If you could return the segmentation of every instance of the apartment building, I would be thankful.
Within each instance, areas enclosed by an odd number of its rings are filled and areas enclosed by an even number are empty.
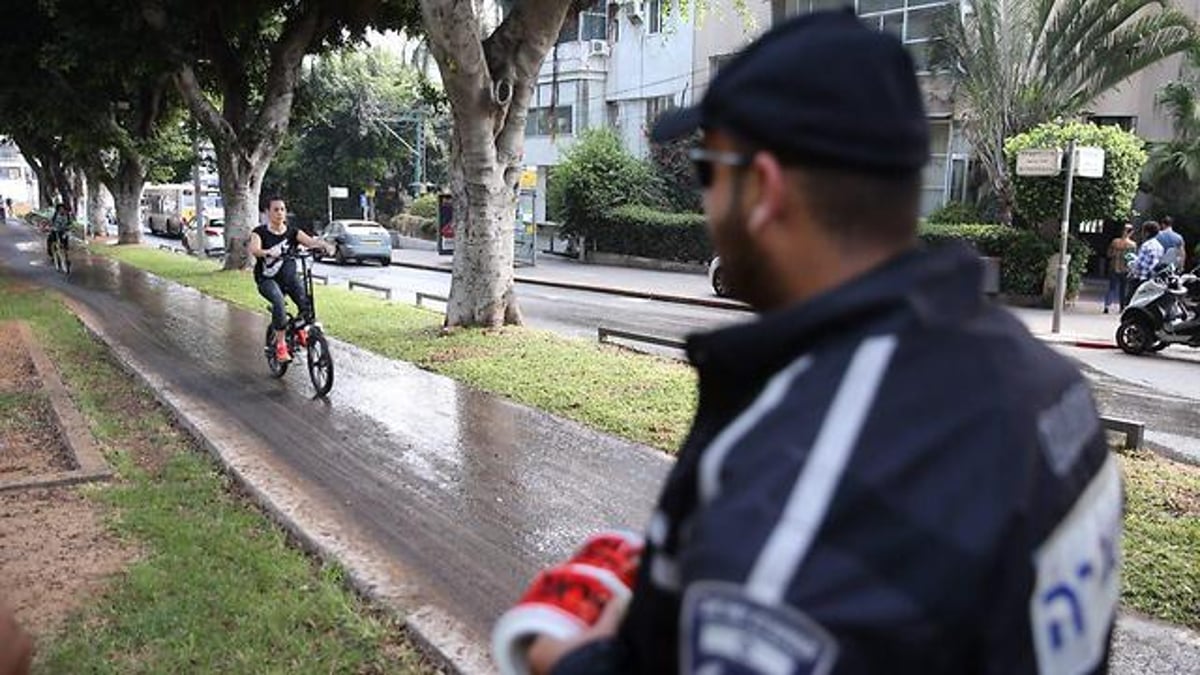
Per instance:
[[[926,213],[966,195],[970,165],[969,147],[956,120],[957,113],[951,80],[929,68],[931,52],[940,36],[936,33],[939,18],[947,12],[962,12],[963,0],[746,0],[740,11],[732,0],[690,1],[683,10],[669,0],[601,0],[566,23],[557,44],[543,66],[527,125],[526,164],[537,169],[537,194],[543,196],[548,175],[582,130],[603,126],[616,130],[632,153],[644,157],[649,150],[645,134],[655,117],[671,107],[691,104],[702,97],[710,80],[738,51],[770,27],[797,14],[849,6],[869,25],[896,35],[912,53],[925,99],[931,131],[931,160],[923,174],[922,212]],[[1142,72],[1096,101],[1087,114],[1097,122],[1118,124],[1152,141],[1169,139],[1172,132],[1170,120],[1153,102],[1162,85],[1179,76],[1182,60],[1178,55]],[[1200,0],[1175,0],[1174,4],[1200,19]],[[544,219],[544,199],[536,199],[538,219]]]

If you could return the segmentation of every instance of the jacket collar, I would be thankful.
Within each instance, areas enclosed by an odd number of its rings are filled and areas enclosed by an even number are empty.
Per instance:
[[[736,374],[738,379],[767,377],[801,354],[809,351],[827,339],[841,336],[855,338],[886,327],[889,323],[909,319],[929,325],[953,323],[978,312],[982,306],[982,265],[977,254],[964,245],[951,243],[933,249],[919,248],[900,255],[859,277],[806,302],[763,315],[752,322],[691,337],[688,342],[688,357],[699,370]]]

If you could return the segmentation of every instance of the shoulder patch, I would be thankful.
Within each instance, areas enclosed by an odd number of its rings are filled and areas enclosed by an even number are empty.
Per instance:
[[[731,583],[703,582],[689,586],[682,611],[681,672],[705,675],[827,675],[837,661],[838,646],[834,638],[818,624],[801,612],[786,606],[767,606],[750,599],[742,587]]]
[[[1068,514],[1033,554],[1036,583],[1030,602],[1031,627],[1039,670],[1043,675],[1090,673],[1103,657],[1119,596],[1121,515],[1122,503],[1120,478],[1115,459],[1110,455]]]
[[[1083,449],[1100,431],[1100,421],[1088,382],[1081,380],[1065,391],[1057,403],[1040,414],[1037,423],[1042,448],[1049,464],[1056,475],[1065,476],[1073,466]]]

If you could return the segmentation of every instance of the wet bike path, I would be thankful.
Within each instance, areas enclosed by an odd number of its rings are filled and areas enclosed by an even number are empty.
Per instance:
[[[642,529],[670,460],[659,453],[467,387],[446,378],[333,340],[336,381],[328,401],[311,400],[312,388],[300,358],[282,380],[270,379],[262,351],[267,318],[115,261],[73,249],[73,272],[67,279],[44,264],[45,256],[35,235],[13,221],[0,228],[0,263],[11,273],[62,292],[106,341],[168,400],[193,428],[258,462],[249,473],[304,493],[283,499],[281,508],[302,519],[310,517],[345,549],[364,550],[383,572],[374,579],[405,608],[433,608],[465,642],[483,647],[491,624],[512,602],[537,569],[566,555],[589,533],[612,526]]]

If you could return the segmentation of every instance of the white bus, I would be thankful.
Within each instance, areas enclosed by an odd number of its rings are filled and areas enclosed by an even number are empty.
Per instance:
[[[195,212],[195,201],[193,197],[193,186],[189,184],[147,184],[143,191],[144,224],[146,229],[153,234],[163,236],[182,237],[184,223],[190,221]],[[223,218],[223,204],[218,190],[205,190],[203,197],[203,213],[211,218]]]
[[[4,144],[0,149],[0,200],[12,200],[13,210],[20,214],[36,208],[38,197],[38,182],[33,171],[12,145]],[[15,214],[6,214],[11,217]]]

